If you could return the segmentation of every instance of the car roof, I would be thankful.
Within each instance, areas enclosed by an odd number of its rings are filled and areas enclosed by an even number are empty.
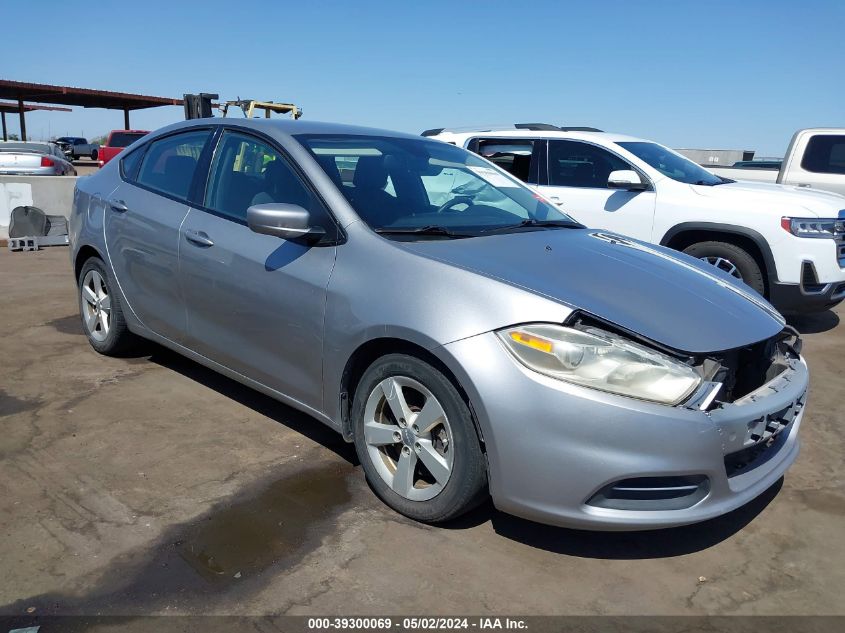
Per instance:
[[[200,126],[209,124],[221,126],[229,125],[254,129],[260,131],[290,136],[300,134],[354,135],[377,136],[382,136],[423,140],[419,135],[369,127],[321,121],[281,119],[221,117],[213,117],[202,119],[194,119],[173,124],[155,132],[175,131],[179,129]]]
[[[575,140],[610,142],[614,143],[643,141],[646,139],[611,132],[574,130],[534,130],[511,128],[490,128],[477,128],[470,130],[451,130],[445,129],[437,134],[430,137],[441,140],[462,142],[470,138],[478,137],[510,139],[544,139],[555,138]]]

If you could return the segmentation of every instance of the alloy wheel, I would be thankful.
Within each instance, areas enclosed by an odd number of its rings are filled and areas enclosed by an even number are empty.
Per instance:
[[[709,256],[705,257],[700,257],[701,260],[716,267],[741,281],[743,280],[741,273],[736,265],[728,259],[716,256]]]
[[[367,399],[364,415],[364,436],[369,457],[383,481],[398,495],[413,501],[426,501],[438,495],[449,481],[454,465],[453,437],[447,416],[441,404],[428,388],[412,378],[393,375],[377,384]]]
[[[111,315],[111,302],[105,281],[100,273],[96,270],[89,270],[83,279],[81,287],[83,319],[88,333],[95,341],[102,342],[107,338],[109,332]]]

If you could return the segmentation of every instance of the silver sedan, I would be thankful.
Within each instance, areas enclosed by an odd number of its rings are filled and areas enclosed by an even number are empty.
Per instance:
[[[73,176],[77,175],[75,168],[66,158],[60,147],[54,143],[6,141],[0,143],[0,175],[34,175]]]
[[[352,441],[374,492],[393,509],[422,522],[445,522],[489,497],[502,510],[543,522],[596,529],[641,529],[673,526],[716,517],[747,503],[776,482],[795,459],[809,380],[797,335],[768,303],[732,277],[681,253],[579,225],[511,175],[482,158],[450,144],[388,131],[300,121],[207,119],[176,124],[142,138],[96,174],[79,181],[69,226],[82,322],[92,347],[102,354],[123,354],[142,338],[156,342],[307,413]]]

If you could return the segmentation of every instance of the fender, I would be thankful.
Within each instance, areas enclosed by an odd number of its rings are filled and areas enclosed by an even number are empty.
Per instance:
[[[760,250],[766,266],[767,277],[772,281],[777,281],[777,270],[773,254],[765,237],[756,231],[746,227],[729,224],[706,222],[686,222],[674,226],[667,231],[658,243],[662,246],[667,246],[677,235],[690,231],[704,231],[739,235],[751,240]]]

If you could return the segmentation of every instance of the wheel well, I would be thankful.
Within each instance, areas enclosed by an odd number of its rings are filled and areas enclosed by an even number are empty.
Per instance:
[[[102,259],[98,251],[93,247],[86,245],[87,246],[82,246],[76,256],[74,263],[74,278],[78,284],[81,271],[86,261],[92,257],[96,257]]]
[[[767,288],[769,273],[766,261],[760,248],[754,240],[744,235],[714,230],[705,230],[695,229],[680,232],[672,237],[664,246],[681,251],[696,243],[707,241],[719,241],[733,244],[745,250],[753,257],[760,268]]]
[[[351,442],[353,432],[351,414],[355,392],[364,373],[378,358],[390,354],[406,354],[430,364],[444,374],[452,383],[469,408],[482,450],[485,451],[484,441],[469,397],[455,375],[439,358],[423,347],[403,339],[385,337],[371,340],[361,345],[352,355],[347,362],[341,378],[341,409],[343,438]]]

